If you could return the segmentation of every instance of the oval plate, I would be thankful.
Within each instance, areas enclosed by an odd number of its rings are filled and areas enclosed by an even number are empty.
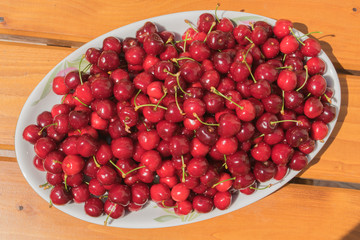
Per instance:
[[[18,163],[23,174],[27,181],[31,186],[45,201],[49,202],[49,196],[50,190],[44,190],[38,186],[46,182],[45,173],[38,171],[33,165],[32,160],[35,154],[32,145],[25,141],[22,137],[23,129],[28,125],[36,122],[37,115],[46,110],[49,111],[53,105],[60,102],[61,97],[52,92],[52,79],[58,75],[63,75],[72,70],[78,68],[81,57],[89,47],[94,47],[101,48],[103,39],[109,36],[115,36],[123,39],[126,37],[134,37],[137,30],[147,21],[153,22],[158,26],[159,30],[166,30],[171,31],[177,34],[176,38],[180,39],[180,35],[189,27],[184,21],[186,19],[195,24],[199,15],[205,12],[214,13],[214,11],[191,11],[165,15],[144,20],[130,24],[107,33],[89,42],[78,49],[68,56],[51,70],[37,86],[33,91],[24,105],[18,120],[15,136],[15,149]],[[232,212],[259,200],[279,189],[300,172],[291,170],[280,182],[273,180],[261,184],[261,186],[266,186],[271,183],[273,186],[263,190],[259,190],[248,196],[240,193],[234,196],[232,205],[226,210],[222,211],[216,209],[209,213],[205,214],[192,213],[186,216],[178,216],[170,209],[163,209],[156,206],[153,202],[149,202],[145,208],[137,212],[133,212],[120,219],[110,220],[109,226],[125,228],[160,228],[181,225],[213,218],[217,216]],[[332,103],[336,108],[336,119],[329,124],[329,133],[322,143],[318,141],[315,150],[309,155],[309,159],[313,159],[323,146],[326,141],[329,137],[336,123],[341,104],[341,94],[339,80],[334,67],[327,55],[322,50],[319,57],[325,61],[327,69],[324,76],[329,86],[334,88],[335,92]],[[237,24],[248,24],[259,20],[267,22],[272,25],[275,25],[275,20],[261,16],[247,13],[230,11],[218,11],[219,18],[226,17],[230,18]],[[86,215],[84,211],[83,204],[72,203],[62,206],[54,206],[62,211],[70,215],[91,223],[103,225],[106,216],[95,218]],[[296,34],[302,35],[302,33],[295,31]]]

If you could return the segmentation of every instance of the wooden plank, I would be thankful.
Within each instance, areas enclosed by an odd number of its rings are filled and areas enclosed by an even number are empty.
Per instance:
[[[109,2],[105,4],[99,0],[90,0],[85,3],[81,1],[65,1],[57,0],[53,1],[39,0],[19,0],[15,6],[11,0],[0,1],[0,17],[4,17],[4,22],[0,24],[0,33],[7,33],[14,34],[14,31],[23,34],[40,37],[54,37],[74,41],[86,42],[106,32],[136,21],[151,17],[178,12],[207,9],[215,9],[218,0],[202,1],[192,1],[190,5],[186,2],[172,0],[168,1],[137,1],[129,0]],[[234,1],[226,0],[221,2],[221,9],[225,10],[244,11],[277,19],[284,18],[292,20],[298,29],[305,32],[320,31],[324,33],[315,35],[321,42],[323,48],[340,71],[350,70],[360,71],[360,63],[358,59],[360,52],[359,39],[360,25],[355,23],[359,21],[359,5],[357,0],[341,1],[332,0],[306,1],[299,5],[298,1],[277,0],[270,3],[262,0],[248,1]]]
[[[47,203],[36,194],[26,182],[16,163],[0,161],[0,210],[1,214],[0,223],[0,239],[81,239],[119,239],[119,235],[123,239],[191,239],[238,239],[239,235],[243,239],[264,239],[270,237],[274,239],[339,239],[349,236],[345,239],[355,239],[360,236],[359,220],[360,216],[360,191],[356,190],[290,184],[269,196],[251,205],[231,213],[205,221],[181,226],[159,229],[128,229],[112,228],[88,223],[65,214],[55,208],[49,208]]]

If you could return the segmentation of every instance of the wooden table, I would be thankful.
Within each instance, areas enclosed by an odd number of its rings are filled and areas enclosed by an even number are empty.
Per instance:
[[[297,183],[289,183],[285,187],[262,200],[240,210],[212,219],[187,225],[162,229],[149,229],[137,230],[112,228],[91,224],[69,216],[54,208],[49,209],[48,205],[30,187],[21,173],[14,154],[14,135],[16,123],[23,104],[33,89],[46,74],[60,61],[76,49],[64,46],[77,46],[111,30],[138,20],[165,14],[191,10],[214,9],[218,1],[209,0],[187,1],[172,0],[168,1],[109,1],[91,0],[85,1],[47,0],[1,0],[0,5],[0,45],[0,229],[0,239],[177,239],[352,239],[360,239],[360,166],[358,148],[360,140],[360,4],[358,0],[338,1],[334,0],[272,1],[261,0],[247,1],[221,1],[220,9],[249,12],[277,19],[284,18],[292,20],[297,28],[303,32],[322,31],[318,36],[322,46],[333,62],[339,74],[342,94],[342,104],[338,122],[334,131],[324,150],[316,157],[316,164],[301,174]],[[44,39],[49,45],[35,45],[34,40]],[[26,41],[31,43],[15,43],[14,40]],[[314,184],[318,182],[330,184]]]

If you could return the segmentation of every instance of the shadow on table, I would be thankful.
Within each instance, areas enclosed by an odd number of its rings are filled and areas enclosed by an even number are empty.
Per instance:
[[[329,138],[323,147],[320,151],[307,167],[302,172],[306,171],[309,168],[317,163],[320,159],[322,155],[327,149],[335,139],[341,128],[345,118],[347,114],[348,102],[348,87],[345,76],[339,76],[341,91],[341,108],[339,113],[337,122]],[[343,74],[348,74],[352,75],[351,72],[343,68],[333,53],[333,50],[330,44],[326,42],[326,38],[331,37],[336,37],[336,34],[330,35],[323,35],[319,34],[319,39],[310,34],[309,36],[319,41],[323,50],[331,60],[337,72]],[[300,23],[294,22],[294,28],[300,31],[305,34],[308,33],[308,29],[306,25]],[[302,174],[300,173],[298,177]]]
[[[360,239],[360,223],[356,226],[348,233],[341,239],[343,240],[355,240]]]

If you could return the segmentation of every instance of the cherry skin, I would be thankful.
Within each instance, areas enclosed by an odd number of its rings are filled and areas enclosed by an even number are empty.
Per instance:
[[[160,183],[158,184],[153,184],[150,188],[150,195],[151,199],[155,202],[159,202],[167,200],[171,198],[171,193],[170,189],[167,185]]]
[[[64,159],[62,163],[62,168],[65,174],[70,175],[74,175],[81,172],[85,165],[85,162],[83,158],[79,156],[75,155],[67,155]]]
[[[239,119],[236,115],[228,113],[221,115],[220,119],[219,120],[218,133],[220,136],[225,138],[234,136],[235,135],[240,131],[241,127],[241,123]]]
[[[111,188],[108,195],[108,199],[112,201],[111,202],[124,206],[126,206],[130,203],[131,199],[131,191],[129,186],[122,184],[117,184]]]
[[[255,160],[262,161],[262,162],[266,161],[270,158],[271,154],[271,147],[267,144],[265,142],[261,142],[257,144],[251,149],[251,155]]]
[[[213,208],[213,200],[209,197],[207,197],[203,195],[196,195],[193,200],[193,209],[199,213],[206,213],[210,212]]]
[[[232,196],[230,192],[226,191],[227,192],[217,192],[214,197],[213,202],[214,200],[214,206],[218,209],[222,210],[226,210],[230,205],[232,201]]]
[[[295,151],[293,155],[288,164],[290,169],[297,171],[299,171],[303,169],[307,166],[308,162],[308,160],[305,154],[301,152],[297,151]]]
[[[277,143],[279,144],[275,144],[272,149],[271,156],[272,161],[276,164],[286,164],[291,158],[294,153],[294,149],[287,144],[281,143]]]
[[[50,193],[50,199],[52,203],[52,204],[59,205],[64,205],[72,200],[72,196],[71,193],[66,190],[64,185],[62,184],[57,184],[59,185],[54,186]]]
[[[261,161],[256,161],[255,165],[253,170],[255,178],[260,182],[265,182],[271,179],[275,176],[276,171],[276,167],[274,163],[270,161],[260,162]]]
[[[328,127],[324,122],[320,121],[314,121],[311,126],[311,135],[312,139],[317,140],[322,140],[327,136],[329,128]]]
[[[91,216],[92,217],[98,217],[102,214],[104,209],[104,205],[102,201],[99,198],[91,197],[88,199],[87,199],[84,205],[84,209],[87,215]]]

